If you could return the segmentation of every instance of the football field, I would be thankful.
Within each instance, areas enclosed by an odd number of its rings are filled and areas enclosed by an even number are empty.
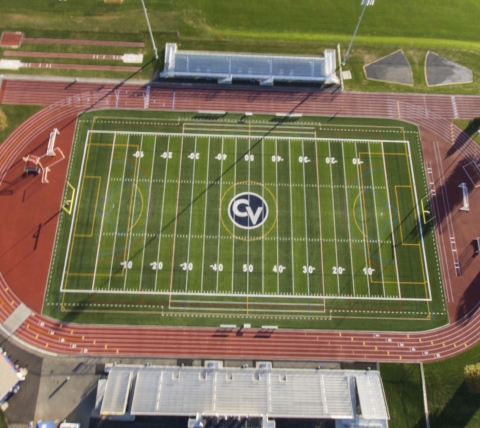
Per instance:
[[[78,163],[76,181],[70,181],[76,191],[70,216],[61,228],[65,237],[65,258],[56,262],[60,277],[60,295],[65,309],[79,296],[93,297],[97,308],[144,308],[145,302],[163,312],[174,311],[196,314],[233,314],[287,316],[327,316],[346,307],[371,313],[387,308],[397,314],[429,309],[432,295],[420,206],[410,143],[401,132],[384,133],[380,139],[366,132],[367,138],[321,137],[316,126],[287,124],[279,126],[185,122],[175,131],[137,127],[133,130],[119,129],[106,120],[106,125],[89,128],[72,161]]]

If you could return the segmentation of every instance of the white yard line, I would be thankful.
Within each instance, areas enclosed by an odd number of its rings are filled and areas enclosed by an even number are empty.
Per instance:
[[[116,240],[118,232],[118,226],[119,220],[122,204],[123,188],[123,184],[120,188],[120,192],[118,205],[117,214],[115,225],[115,235],[112,250],[112,257],[110,263],[110,272],[108,286],[109,290],[111,286],[111,281],[113,270],[113,265],[115,257]],[[122,176],[122,180],[124,180],[127,162],[126,163],[126,158],[128,154],[129,144],[129,136],[127,140],[127,145],[125,155],[125,159],[124,163]]]
[[[170,144],[170,135],[167,142],[167,156],[165,160],[165,177],[164,182],[162,199],[162,203],[161,207],[162,211],[160,219],[159,231],[158,236],[157,257],[155,261],[157,264],[161,262],[160,259],[161,242],[162,236],[163,220],[163,216],[165,208],[165,197],[166,189],[168,165],[169,165],[168,156]],[[158,270],[159,272],[158,265],[155,274],[155,290],[156,290],[158,279]]]
[[[390,198],[389,193],[388,180],[386,168],[386,162],[383,142],[382,140],[381,144],[381,148],[383,160],[384,168],[384,173],[386,185],[387,200],[389,208],[390,221],[391,227],[392,245],[394,257],[395,267],[397,279],[397,282],[399,297],[401,297],[401,291],[399,275],[397,258],[394,232],[393,221]],[[379,239],[380,241],[380,236]]]
[[[92,290],[96,289],[95,288],[95,281],[97,273],[98,262],[101,244],[103,227],[105,216],[106,203],[108,199],[108,192],[110,181],[111,170],[113,162],[113,156],[115,147],[116,135],[114,135],[114,139],[112,145],[111,154],[108,173],[107,180],[105,195],[102,213],[100,229],[98,240],[97,251],[94,270],[92,282]],[[93,208],[96,209],[96,207]]]
[[[207,215],[208,193],[209,179],[208,181],[209,175],[209,170],[210,148],[210,142],[211,144],[210,137],[208,138],[207,161],[207,167],[205,184],[205,197],[204,220],[203,246],[202,255],[202,262],[201,285],[201,291],[203,291],[204,274],[205,254],[205,239],[206,233]]]
[[[216,292],[218,292],[219,271],[218,267],[220,263],[220,253],[221,231],[221,223],[220,219],[221,213],[222,191],[223,173],[223,156],[222,156],[220,162],[221,166],[220,170],[219,199],[219,210],[218,229],[218,233],[217,238],[218,236],[217,249],[217,261],[216,284]],[[224,137],[222,137],[222,146],[221,153],[224,154]]]
[[[292,284],[292,296],[295,292],[295,275],[294,252],[294,248],[293,225],[293,217],[292,186],[290,186],[290,206],[291,232],[290,236],[291,240],[291,254]],[[291,142],[289,138],[288,142],[289,154],[289,183],[292,184],[291,154]]]
[[[277,219],[276,230],[276,242],[277,252],[276,256],[277,274],[277,294],[281,293],[280,292],[279,277],[280,274],[278,270],[279,262],[279,222],[280,220],[278,214],[278,162],[275,162],[275,170],[276,168],[275,178],[276,184],[275,182],[276,199],[277,203],[276,212]],[[278,146],[276,138],[275,140],[275,154],[277,160],[278,158]]]
[[[350,228],[351,228],[348,199],[347,177],[346,174],[346,159],[344,153],[344,147],[341,143],[342,151],[342,161],[344,173],[345,190],[345,196],[347,216],[347,234],[351,237]],[[356,295],[355,286],[354,268],[353,261],[353,255],[352,248],[351,239],[349,239],[350,258],[351,264],[351,274],[353,294],[354,296]]]
[[[372,181],[372,191],[374,203],[375,219],[376,223],[377,235],[378,238],[377,241],[381,240],[380,236],[380,232],[378,222],[378,216],[375,191],[373,189],[375,187],[374,180],[374,175],[372,161],[371,157],[370,142],[368,142],[368,148],[370,164],[371,175]],[[379,255],[379,259],[380,269],[382,280],[383,294],[385,297],[385,289],[383,269],[383,262],[381,250],[381,243],[379,243],[378,247]]]
[[[265,240],[264,238],[265,232],[264,227],[264,223],[262,223],[262,293],[264,293],[265,285],[265,269],[264,244]],[[264,139],[262,139],[262,178],[261,182],[264,183],[264,171],[265,166],[264,145]],[[264,184],[262,187],[262,197],[265,201],[265,193]]]
[[[318,204],[319,220],[319,234],[320,254],[322,273],[322,289],[324,295],[325,293],[325,273],[324,268],[323,245],[322,229],[321,214],[320,190],[319,170],[317,142],[315,142],[316,167],[317,189]],[[324,298],[324,308],[326,303]]]
[[[170,310],[171,297],[173,285],[173,279],[175,256],[176,239],[176,235],[178,220],[179,196],[181,184],[181,172],[182,168],[183,150],[184,137],[182,134],[181,141],[180,154],[179,169],[178,176],[177,195],[176,206],[175,219],[174,234],[174,238],[172,252],[171,270],[170,277],[170,283],[169,306]]]
[[[232,239],[232,273],[231,288],[233,294],[234,288],[234,269],[235,243],[235,239],[236,238]],[[238,159],[237,158],[237,140],[235,137],[234,162],[234,184],[236,181],[236,167]],[[233,223],[233,237],[235,234],[235,223],[231,222]],[[236,191],[236,187],[234,187],[234,196],[233,196],[235,199]]]
[[[333,228],[334,232],[335,250],[336,264],[337,269],[338,267],[338,255],[337,240],[336,227],[335,206],[334,189],[333,184],[333,180],[332,165],[330,162],[327,167],[330,168],[330,177],[332,188],[331,187],[332,201],[332,211],[334,226]],[[340,287],[339,276],[337,273],[337,280],[338,294],[340,297]],[[330,140],[328,144],[329,150],[329,156],[331,159],[331,151]]]
[[[138,177],[140,169],[142,156],[138,156],[137,160],[137,164],[134,173],[133,196],[133,205],[131,208],[131,218],[130,227],[127,231],[128,241],[127,248],[127,256],[125,262],[127,265],[130,261],[129,259],[130,255],[132,236],[135,219],[136,194],[138,183]],[[124,289],[126,289],[128,273],[129,269],[126,264],[124,268]],[[142,153],[143,143],[143,135],[141,139],[139,152]]]
[[[363,201],[363,194],[364,190],[362,187],[362,183],[360,174],[361,164],[357,163],[357,182],[359,193],[358,202],[359,200],[360,206],[361,216],[363,229],[361,231],[363,238],[364,250],[365,260],[365,264],[367,271],[370,266],[369,263],[369,258],[367,245],[367,241],[368,237],[366,234],[367,233],[366,226],[366,219],[364,218]],[[366,274],[368,293],[370,296],[370,281],[371,275]],[[355,145],[356,157],[359,161],[358,153],[358,149],[356,143]]]
[[[190,259],[191,230],[192,226],[193,206],[194,184],[195,179],[196,163],[196,158],[194,157],[192,161],[193,162],[192,177],[191,195],[190,204],[190,211],[189,228],[188,235],[187,252],[186,269],[185,292],[189,291],[188,290],[189,267]],[[196,155],[197,141],[197,136],[195,136],[194,141],[194,152]]]
[[[306,240],[305,238],[306,250],[306,262],[307,268],[309,265],[309,258],[308,237],[308,233],[307,210],[307,199],[306,190],[305,183],[306,185],[305,168],[305,162],[302,162],[303,175],[304,205],[304,212],[305,230],[305,234]],[[310,295],[310,275],[311,274],[307,273],[307,283],[308,295]],[[304,140],[302,140],[302,157],[305,158],[304,144]]]
[[[247,273],[246,271],[247,277],[247,281],[246,285],[247,295],[249,292],[249,282],[250,268],[249,270],[250,264],[249,252],[250,248],[250,232],[249,234],[250,229],[247,229]],[[250,184],[250,178],[251,170],[250,165],[252,161],[249,159],[247,163],[247,188],[249,193],[251,189]],[[249,138],[248,143],[248,148],[247,153],[250,157],[251,154],[250,149],[251,140]]]
[[[144,262],[145,258],[146,240],[147,236],[148,218],[150,211],[150,204],[152,197],[152,181],[154,169],[155,161],[156,146],[156,142],[157,136],[154,140],[154,145],[152,165],[150,174],[150,178],[149,193],[148,198],[147,211],[145,223],[144,236],[144,242],[142,252],[142,259],[140,275],[139,288],[141,288],[143,276]]]

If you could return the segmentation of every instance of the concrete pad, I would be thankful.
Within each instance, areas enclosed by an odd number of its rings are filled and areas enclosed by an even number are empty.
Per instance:
[[[392,83],[396,83],[408,85],[413,85],[413,74],[409,62],[401,49],[387,56],[379,59],[364,67],[367,79],[382,81]]]
[[[124,54],[123,57],[123,62],[126,63],[143,63],[143,54]]]
[[[23,323],[31,314],[31,310],[22,302],[12,313],[6,320],[3,324],[3,327],[12,335]]]
[[[0,69],[14,70],[18,70],[22,65],[21,61],[19,60],[11,60],[1,59],[0,62]]]
[[[473,71],[465,67],[429,51],[428,51],[425,64],[426,78],[428,86],[434,86],[454,84],[469,83],[473,82]]]
[[[342,76],[343,80],[347,80],[352,79],[352,75],[350,70],[345,70],[347,71],[342,71]]]

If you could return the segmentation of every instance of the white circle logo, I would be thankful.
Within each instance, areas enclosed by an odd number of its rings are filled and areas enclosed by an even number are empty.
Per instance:
[[[232,222],[238,227],[244,229],[254,229],[259,227],[267,221],[268,213],[268,206],[264,198],[257,194],[252,192],[244,192],[236,195],[230,202],[228,208],[228,214]]]

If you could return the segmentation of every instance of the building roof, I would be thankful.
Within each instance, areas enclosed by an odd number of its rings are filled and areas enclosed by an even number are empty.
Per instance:
[[[18,384],[20,380],[17,374],[17,371],[12,363],[5,354],[4,352],[0,352],[0,402],[7,396],[10,391],[13,387]]]
[[[134,384],[130,411],[131,415],[178,416],[193,416],[200,414],[204,416],[249,417],[339,419],[353,420],[358,416],[355,401],[355,388],[357,388],[363,417],[371,419],[388,419],[383,389],[379,373],[375,371],[310,370],[288,369],[253,369],[246,368],[135,366],[114,365],[110,371],[101,410],[101,415],[119,415],[124,408],[131,392],[127,385]]]
[[[176,43],[167,43],[165,51],[165,68],[160,77],[218,78],[219,83],[231,83],[232,79],[257,80],[264,84],[272,84],[276,81],[282,81],[340,83],[336,73],[336,55],[335,50],[327,49],[324,56],[308,56],[261,54],[239,53],[228,53],[178,50]]]

